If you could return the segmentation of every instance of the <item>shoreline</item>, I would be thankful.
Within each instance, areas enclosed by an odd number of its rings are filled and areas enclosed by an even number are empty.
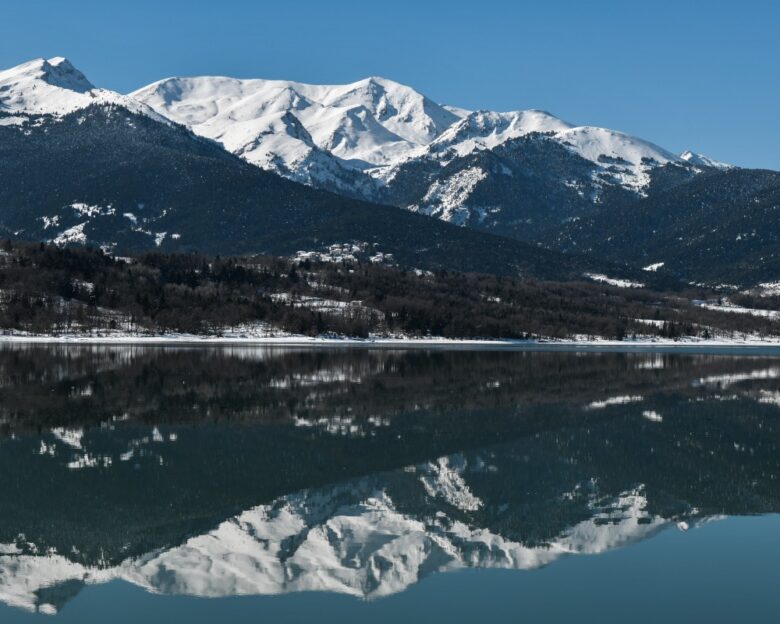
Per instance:
[[[709,340],[635,340],[627,341],[605,340],[569,340],[459,339],[435,338],[335,338],[296,336],[206,336],[172,334],[168,335],[131,335],[109,336],[75,335],[52,336],[44,335],[0,335],[0,346],[11,345],[94,346],[203,347],[299,348],[304,349],[368,349],[518,351],[651,352],[714,352],[747,353],[763,352],[780,355],[780,339],[762,340],[756,338]]]

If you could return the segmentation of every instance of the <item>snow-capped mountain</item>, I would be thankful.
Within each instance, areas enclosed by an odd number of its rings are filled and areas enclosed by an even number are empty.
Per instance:
[[[207,77],[163,79],[128,96],[97,87],[65,58],[37,59],[0,72],[0,118],[2,171],[0,235],[131,249],[160,246],[215,251],[235,250],[286,253],[349,240],[365,242],[396,232],[395,253],[410,259],[440,249],[430,237],[454,238],[454,234],[409,221],[377,209],[376,203],[394,206],[452,224],[568,251],[597,252],[597,248],[580,233],[580,221],[653,203],[663,194],[672,214],[687,215],[690,205],[681,199],[693,181],[706,177],[726,192],[719,199],[726,207],[741,198],[725,178],[735,172],[732,166],[689,151],[678,156],[643,139],[603,128],[574,125],[539,109],[510,112],[473,111],[438,104],[412,88],[378,77],[344,85],[313,85],[294,82]],[[490,271],[497,244],[472,236],[468,256],[468,270]],[[775,230],[750,215],[731,238],[764,230],[773,241]],[[539,254],[520,248],[503,253],[501,272],[522,273],[513,257]],[[768,257],[762,252],[741,284],[777,280],[772,268],[753,278],[754,268]],[[630,240],[647,236],[634,219],[606,217],[608,224],[631,227]],[[342,196],[336,197],[281,183],[279,176]],[[662,254],[648,259],[642,266],[664,261],[666,272],[677,266]],[[634,255],[621,250],[611,261],[631,264]],[[701,229],[685,230],[674,238],[696,240]],[[258,204],[285,212],[269,220]],[[352,216],[332,219],[333,208],[348,208]],[[215,232],[229,232],[233,242],[215,241]],[[702,281],[683,267],[677,273],[686,280]],[[445,266],[465,268],[446,253]],[[88,219],[78,211],[81,206],[93,207]],[[227,204],[234,216],[218,216]],[[365,201],[349,203],[343,197]]]
[[[292,177],[307,167],[306,156],[316,148],[328,154],[341,166],[368,171],[373,177],[388,178],[386,169],[414,159],[437,154],[444,160],[467,155],[477,150],[492,149],[510,140],[532,133],[549,133],[575,153],[595,163],[621,164],[625,167],[625,185],[640,189],[647,184],[645,168],[685,160],[655,145],[619,132],[587,126],[575,126],[544,111],[532,110],[508,112],[470,111],[437,104],[412,88],[383,78],[373,77],[348,85],[316,85],[274,80],[242,80],[223,77],[167,78],[132,93],[131,97],[145,103],[166,117],[190,127],[197,133],[222,142],[227,149],[262,167],[281,170],[278,163],[283,163]],[[705,165],[704,157],[698,157],[695,164]],[[314,183],[321,181],[309,176]]]
[[[708,157],[705,155],[689,151],[684,151],[680,156],[681,159],[694,165],[701,167],[706,167],[723,170],[731,169],[735,166]]]
[[[509,141],[534,133],[548,134],[557,142],[567,147],[575,154],[595,164],[606,164],[620,169],[622,185],[629,188],[642,189],[649,181],[647,173],[653,167],[679,161],[676,156],[651,143],[626,134],[602,128],[583,126],[577,127],[544,111],[536,110],[527,110],[504,113],[481,111],[471,113],[455,123],[429,144],[422,155],[433,155],[452,156],[466,156],[478,150],[490,150]]]
[[[334,175],[344,186],[331,185],[342,197],[296,183],[257,167],[226,151],[218,142],[197,135],[132,98],[96,88],[65,59],[38,60],[3,72],[0,98],[0,236],[68,245],[92,245],[118,255],[152,249],[197,251],[220,254],[263,253],[286,255],[348,242],[373,245],[406,266],[531,275],[548,279],[576,278],[586,272],[620,274],[620,268],[581,258],[571,258],[519,242],[455,228],[393,208],[345,198],[343,194],[361,195],[361,184],[373,181],[359,170],[342,167],[325,151],[311,148],[307,162],[333,167]],[[281,112],[269,123],[266,140],[284,142],[284,137],[294,134],[304,150],[315,143],[294,114]],[[332,97],[347,106],[355,94],[347,90]],[[386,106],[407,111],[398,97]],[[433,132],[423,119],[416,133]]]
[[[0,73],[0,124],[18,124],[32,115],[62,116],[95,104],[114,105],[159,121],[171,120],[223,145],[226,149],[253,164],[299,182],[349,196],[402,207],[460,225],[498,231],[520,239],[533,239],[537,231],[586,213],[612,191],[642,197],[658,171],[672,164],[692,174],[701,169],[726,168],[725,164],[691,152],[677,156],[649,142],[615,131],[569,123],[541,110],[507,112],[475,111],[437,104],[413,88],[377,76],[346,85],[315,85],[289,81],[215,77],[167,78],[126,96],[96,87],[65,58],[35,59]],[[546,150],[530,144],[530,137],[542,137]],[[550,169],[540,188],[537,172]]]
[[[108,90],[95,87],[88,79],[65,58],[56,57],[47,60],[40,58],[0,72],[0,112],[5,114],[0,123],[8,124],[21,122],[31,115],[45,115],[62,116],[93,105],[121,106],[134,113],[146,115],[158,121],[166,120],[146,105],[133,98]]]
[[[228,150],[265,169],[320,188],[402,207],[456,224],[498,231],[527,240],[539,230],[586,213],[613,191],[630,198],[643,197],[658,171],[672,164],[693,175],[700,169],[723,168],[724,164],[687,152],[680,157],[654,144],[620,132],[597,127],[573,125],[539,109],[509,112],[474,111],[438,104],[412,88],[376,76],[348,85],[315,85],[286,81],[233,79],[222,76],[165,79],[130,94],[162,115],[191,128],[195,133],[221,142]],[[551,169],[550,158],[558,163],[563,156],[542,153],[537,149],[513,149],[521,139],[537,136],[563,149],[569,159],[565,169],[546,176],[543,188],[526,184],[540,170]],[[503,148],[500,161],[488,167],[474,161]],[[520,189],[507,178],[524,178]],[[530,206],[530,195],[543,205]]]
[[[392,81],[374,77],[347,85],[329,86],[270,80],[241,80],[223,77],[167,78],[130,95],[173,120],[188,126],[197,133],[220,142],[229,150],[257,165],[297,180],[338,190],[361,190],[370,196],[370,179],[353,173],[371,167],[384,166],[405,157],[416,149],[427,144],[458,119],[456,115],[410,88]]]

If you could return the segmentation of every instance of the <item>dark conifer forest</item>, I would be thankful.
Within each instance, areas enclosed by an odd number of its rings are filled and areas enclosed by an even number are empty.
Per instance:
[[[408,270],[356,260],[337,263],[261,256],[221,258],[194,254],[149,253],[132,258],[114,258],[95,249],[4,241],[0,246],[0,328],[5,332],[41,334],[87,332],[150,334],[181,333],[217,335],[263,328],[312,336],[440,336],[454,338],[539,338],[600,337],[618,339],[652,335],[673,338],[685,336],[714,337],[740,332],[762,335],[780,334],[780,323],[768,318],[709,310],[692,303],[713,295],[703,291],[665,293],[586,282],[548,282],[441,270],[435,273]]]

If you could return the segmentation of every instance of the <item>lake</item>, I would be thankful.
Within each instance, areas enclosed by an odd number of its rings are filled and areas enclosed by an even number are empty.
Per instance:
[[[317,350],[248,347],[6,346],[0,346],[0,621],[4,623],[311,622],[539,622],[778,621],[780,594],[776,589],[780,547],[780,359],[769,355],[473,351]]]

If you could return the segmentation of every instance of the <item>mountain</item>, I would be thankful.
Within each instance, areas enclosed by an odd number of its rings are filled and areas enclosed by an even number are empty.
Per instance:
[[[260,80],[241,80],[223,77],[195,77],[162,80],[133,93],[131,97],[147,104],[170,119],[187,126],[200,135],[217,140],[230,151],[259,166],[298,181],[349,194],[359,193],[368,198],[373,197],[376,186],[371,178],[360,173],[365,169],[394,162],[429,142],[457,120],[457,116],[408,87],[382,78],[370,78],[348,85],[322,86],[286,81]]]
[[[727,169],[733,168],[733,165],[718,161],[701,154],[689,151],[685,151],[680,156],[681,159],[687,162],[700,167],[706,167],[724,170]]]
[[[106,106],[120,106],[132,112],[147,116],[159,122],[164,122],[165,118],[155,113],[152,109],[132,98],[109,90],[97,88],[77,69],[64,57],[56,57],[48,60],[39,58],[7,70],[0,71],[0,112],[4,117],[0,122],[4,125],[21,124],[32,116],[38,115],[63,116],[93,105]]]
[[[678,156],[642,139],[608,129],[573,125],[539,109],[513,112],[470,111],[438,104],[410,87],[376,77],[345,85],[310,85],[296,82],[205,77],[164,79],[127,96],[96,87],[65,58],[38,59],[0,73],[0,234],[65,243],[90,243],[113,252],[153,249],[229,253],[320,251],[333,244],[366,243],[379,253],[392,254],[402,265],[561,279],[578,278],[589,272],[644,283],[659,281],[658,271],[690,282],[747,286],[779,280],[774,244],[780,235],[773,226],[775,173],[743,170],[689,151]]]
[[[130,94],[162,115],[187,126],[200,135],[219,141],[225,148],[252,163],[298,181],[346,195],[398,206],[459,225],[492,231],[533,242],[543,230],[584,214],[606,201],[627,201],[644,195],[660,171],[673,164],[688,174],[728,166],[688,151],[679,157],[647,141],[608,129],[570,124],[544,111],[532,110],[509,112],[471,111],[437,104],[410,87],[377,77],[346,85],[323,86],[284,81],[243,80],[221,77],[168,78]]]
[[[612,260],[631,258],[638,265],[652,267],[661,266],[686,280],[744,287],[776,281],[780,278],[780,182],[780,172],[721,168],[651,194],[647,198],[602,207],[591,214],[550,232],[545,242],[561,250],[588,252]]]
[[[224,150],[219,143],[193,135],[187,128],[162,118],[142,103],[108,91],[94,89],[84,76],[63,59],[35,61],[4,72],[0,117],[0,235],[67,244],[93,244],[113,253],[135,252],[150,249],[209,252],[216,254],[263,253],[290,254],[300,250],[319,250],[336,243],[366,242],[378,251],[393,254],[400,264],[424,268],[448,268],[555,279],[580,278],[585,271],[607,272],[614,276],[635,275],[634,270],[546,250],[507,239],[458,228],[398,209],[351,200],[289,181],[250,164]],[[356,94],[348,90],[332,96],[346,106]],[[406,114],[401,101],[392,100],[401,114]],[[427,101],[420,101],[421,110],[427,110]]]

